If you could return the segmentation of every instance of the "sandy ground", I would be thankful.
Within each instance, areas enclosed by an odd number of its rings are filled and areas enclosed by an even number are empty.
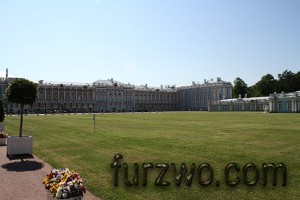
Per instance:
[[[42,200],[47,199],[47,195],[46,191],[42,182],[47,174],[52,170],[51,166],[40,159],[36,155],[30,156],[23,156],[8,158],[6,154],[7,150],[7,146],[0,146],[0,200]],[[84,196],[84,200],[100,200],[95,196],[88,191]]]

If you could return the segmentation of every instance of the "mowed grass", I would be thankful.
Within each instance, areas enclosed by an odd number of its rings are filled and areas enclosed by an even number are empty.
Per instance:
[[[242,112],[225,112],[221,113],[195,112],[168,112],[164,113],[136,113],[114,114],[96,114],[96,130],[94,134],[94,124],[92,115],[86,114],[25,116],[23,133],[34,137],[34,154],[41,158],[56,168],[66,167],[74,169],[80,173],[88,189],[102,199],[298,199],[300,194],[300,114],[278,114]],[[154,185],[155,180],[162,169],[148,169],[147,185],[142,187],[142,163],[175,163],[177,168],[184,162],[189,170],[194,162],[197,167],[202,163],[209,163],[214,169],[214,179],[211,185],[206,187],[200,186],[198,182],[198,175],[196,170],[191,187],[186,186],[184,178],[180,187],[175,186],[174,169],[170,168],[163,180],[171,182],[169,187],[159,187]],[[139,163],[139,185],[128,187],[124,186],[124,171],[123,164],[119,171],[119,186],[115,187],[113,183],[113,170],[111,166],[114,156],[117,152],[124,156],[120,163],[128,163],[129,169],[129,179],[133,179],[133,163]],[[277,186],[272,186],[270,176],[267,186],[263,186],[262,171],[261,164],[266,163],[281,163],[286,165],[288,172],[287,186],[283,188],[280,175]],[[259,181],[254,187],[244,185],[242,170],[246,163],[254,163],[259,169]],[[235,188],[225,185],[224,170],[225,166],[232,162],[236,163],[241,168],[239,172],[232,172],[229,178],[233,179],[240,177],[240,182]],[[12,135],[18,135],[19,122],[20,118],[16,116],[7,116],[4,123],[7,131]],[[208,173],[204,171],[203,180],[207,180]],[[250,171],[250,179],[254,177],[254,172]],[[220,187],[216,186],[216,180],[220,181]]]

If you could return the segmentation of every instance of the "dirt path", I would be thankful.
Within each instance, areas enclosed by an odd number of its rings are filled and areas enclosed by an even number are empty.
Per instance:
[[[47,198],[46,191],[42,182],[46,175],[52,170],[51,166],[35,156],[20,157],[12,159],[13,158],[9,159],[6,155],[6,146],[0,146],[0,200],[42,200]],[[88,191],[84,196],[84,200],[98,200],[100,199],[93,195]]]

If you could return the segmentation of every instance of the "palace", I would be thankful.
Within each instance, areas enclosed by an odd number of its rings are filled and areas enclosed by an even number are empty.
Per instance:
[[[36,102],[32,105],[25,108],[27,112],[34,113],[72,112],[108,112],[161,111],[191,111],[208,110],[209,103],[225,99],[232,98],[232,84],[221,80],[221,78],[217,78],[216,82],[212,80],[208,81],[204,80],[203,85],[192,81],[192,85],[180,87],[172,86],[149,87],[146,85],[137,86],[130,84],[125,84],[113,79],[103,80],[98,80],[90,84],[86,83],[74,83],[46,81],[41,80],[37,82],[38,88],[38,92]],[[18,113],[20,109],[19,105],[13,104],[5,101],[4,92],[10,82],[17,78],[8,77],[8,70],[6,70],[6,77],[0,80],[0,98],[4,101],[7,113]]]
[[[297,92],[285,93],[284,92],[277,94],[278,93],[271,94],[266,97],[256,97],[246,98],[248,97],[242,98],[241,97],[234,99],[226,99],[213,102],[209,105],[209,111],[253,111],[276,112],[282,113],[295,112],[300,112],[300,91],[295,91]]]

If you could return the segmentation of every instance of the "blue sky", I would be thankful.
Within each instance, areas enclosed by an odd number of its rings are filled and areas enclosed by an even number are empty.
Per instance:
[[[113,78],[125,83],[129,82],[136,85],[145,84],[149,86],[172,85],[190,85],[192,81],[203,83],[203,80],[219,77],[226,81],[233,82],[236,77],[240,77],[250,86],[256,83],[264,75],[270,73],[275,77],[286,69],[296,72],[300,71],[300,0],[209,0],[205,1],[199,0],[28,0],[0,0],[0,74],[9,68],[9,76],[22,77],[33,80],[49,80],[54,81],[91,83],[99,79],[106,79]]]

